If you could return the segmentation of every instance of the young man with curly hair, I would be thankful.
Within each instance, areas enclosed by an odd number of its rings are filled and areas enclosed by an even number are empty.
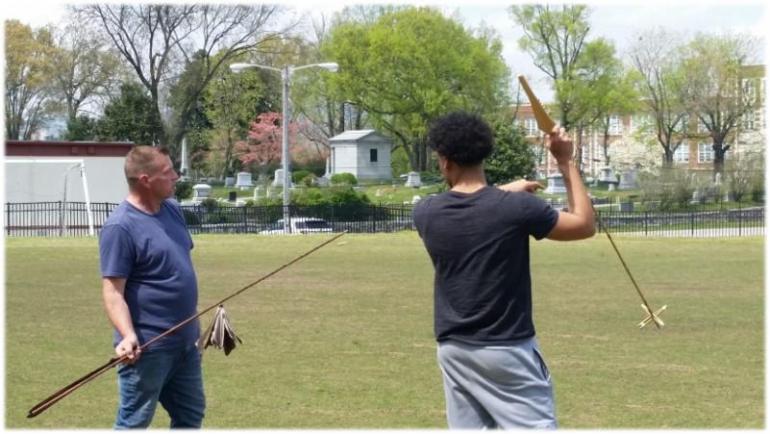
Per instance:
[[[434,328],[438,344],[437,357],[443,376],[448,426],[454,429],[504,428],[557,428],[551,377],[539,350],[532,318],[529,239],[575,240],[591,237],[595,232],[593,211],[581,178],[572,160],[573,144],[558,125],[546,138],[546,144],[564,177],[569,206],[567,211],[557,211],[532,193],[541,186],[534,182],[518,181],[498,187],[487,186],[482,161],[491,154],[494,143],[492,130],[479,116],[457,111],[437,119],[429,129],[428,144],[438,155],[440,169],[451,190],[420,201],[414,211],[414,221],[435,268],[434,293]]]

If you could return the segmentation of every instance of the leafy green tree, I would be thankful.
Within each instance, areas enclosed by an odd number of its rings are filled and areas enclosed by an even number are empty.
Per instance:
[[[502,120],[493,123],[495,142],[493,153],[485,161],[485,171],[489,184],[500,184],[523,178],[530,178],[535,168],[535,156],[531,145],[527,142],[524,132],[514,124],[513,120]]]
[[[605,166],[610,164],[609,147],[611,120],[614,115],[620,117],[634,113],[639,108],[639,95],[636,90],[638,75],[630,71],[624,70],[622,62],[616,57],[614,45],[602,37],[586,44],[584,49],[575,65],[575,78],[573,86],[577,110],[580,114],[579,128],[588,127],[599,131],[602,138],[602,146]],[[577,159],[582,162],[582,157]],[[578,147],[582,151],[582,146]]]
[[[114,141],[129,141],[143,145],[152,145],[162,127],[153,110],[154,104],[150,96],[142,86],[132,83],[122,85],[120,95],[105,106],[104,115],[99,123],[98,130],[99,135],[102,139]]]
[[[96,140],[99,134],[98,129],[99,125],[99,121],[86,115],[80,115],[75,117],[75,119],[69,119],[67,122],[67,130],[64,136],[64,140],[73,141],[87,141]]]
[[[328,79],[343,93],[343,97],[367,113],[372,126],[391,136],[396,145],[406,148],[412,170],[423,171],[428,167],[429,156],[426,141],[427,125],[432,119],[451,110],[462,109],[485,114],[507,103],[508,70],[501,56],[502,45],[499,40],[488,34],[476,36],[454,20],[445,17],[435,9],[409,7],[380,15],[374,23],[358,22],[345,22],[334,27],[322,51],[327,59],[336,61],[340,67],[337,73],[328,75]]]
[[[7,20],[5,24],[5,127],[6,139],[29,140],[34,133],[55,109],[53,105],[51,83],[54,66],[52,57],[55,47],[50,30],[46,28],[34,29],[16,20]]]
[[[655,29],[638,34],[637,39],[630,49],[630,55],[633,67],[640,73],[639,91],[642,96],[646,111],[651,117],[651,131],[663,150],[662,161],[664,169],[673,168],[673,155],[677,148],[682,145],[687,136],[686,124],[687,120],[686,108],[682,100],[683,61],[681,50],[682,44],[678,36],[660,29]]]
[[[134,72],[149,94],[153,104],[152,113],[162,127],[152,139],[152,143],[161,143],[170,147],[174,155],[178,155],[177,149],[195,113],[201,94],[219,70],[224,68],[241,55],[258,49],[264,41],[273,38],[282,31],[267,31],[267,27],[278,15],[283,8],[273,5],[175,4],[171,5],[149,4],[98,4],[77,7],[78,12],[98,23],[103,33],[112,43]],[[177,95],[177,106],[172,120],[166,126],[161,122],[162,116],[163,85],[172,85],[185,69],[189,70],[187,81]],[[195,64],[192,69],[186,67],[191,64]]]
[[[589,11],[585,5],[564,5],[560,6],[542,5],[514,5],[509,8],[510,15],[521,28],[524,34],[519,40],[519,47],[530,54],[536,66],[553,80],[559,114],[560,124],[566,129],[571,129],[573,125],[581,121],[582,115],[577,101],[578,97],[574,81],[576,65],[587,43],[586,39],[590,28],[587,20]]]
[[[270,72],[257,69],[250,69],[234,74],[227,69],[220,69],[214,79],[209,82],[202,96],[203,106],[206,118],[210,121],[212,129],[208,131],[210,147],[205,156],[211,173],[221,177],[232,176],[240,167],[234,151],[235,143],[246,137],[250,124],[259,113],[274,111],[279,107],[280,95],[271,92],[269,88],[280,89],[280,82],[275,83],[268,81],[275,79]]]
[[[91,103],[98,103],[106,99],[112,91],[116,91],[118,82],[126,79],[128,73],[124,69],[117,54],[90,29],[74,19],[55,33],[57,46],[52,55],[52,61],[56,66],[53,71],[53,85],[56,95],[62,102],[64,111],[67,116],[68,124],[79,128],[83,126],[82,121],[77,120],[83,107]],[[75,134],[80,135],[82,131]]]

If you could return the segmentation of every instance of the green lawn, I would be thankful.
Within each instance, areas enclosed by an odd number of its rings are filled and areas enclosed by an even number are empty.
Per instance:
[[[561,428],[758,428],[764,427],[763,242],[761,237],[723,240],[621,238],[617,244],[652,306],[668,305],[662,330],[635,327],[642,316],[640,301],[605,237],[600,237],[575,243],[532,242],[535,318],[539,339],[554,379]],[[234,327],[245,343],[228,356],[210,349],[204,356],[204,373],[208,407],[205,428],[445,428],[443,397],[432,332],[432,266],[415,232],[393,234],[348,235],[227,304]],[[111,358],[111,329],[101,307],[96,239],[6,239],[5,417],[7,428],[109,428],[113,422],[117,396],[114,369],[33,419],[25,419],[28,409],[51,393]],[[200,286],[200,307],[207,306],[324,240],[325,236],[270,237],[196,235],[194,255]],[[152,427],[168,427],[168,417],[159,409]]]

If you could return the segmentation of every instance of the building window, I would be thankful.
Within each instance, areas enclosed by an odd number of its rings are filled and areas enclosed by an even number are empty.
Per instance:
[[[753,111],[746,111],[742,116],[742,126],[744,130],[756,130],[756,122],[755,124],[757,112]]]
[[[755,102],[757,94],[756,84],[755,79],[743,79],[742,81],[743,99],[745,103],[752,104]]]
[[[714,161],[714,153],[713,148],[711,143],[698,143],[698,163],[706,163]]]
[[[758,130],[760,128],[764,129],[765,127],[765,111],[766,110],[761,107],[754,111],[754,122],[756,125]]]
[[[538,127],[537,126],[536,120],[533,118],[525,118],[524,121],[524,127],[526,134],[527,137],[533,137],[537,136]]]
[[[612,135],[617,135],[621,134],[621,122],[620,117],[616,115],[612,115],[609,119],[609,134]]]
[[[377,149],[370,149],[370,162],[374,162],[373,163],[378,161],[378,156]]]
[[[681,143],[675,151],[673,155],[673,161],[676,163],[685,163],[689,162],[689,155],[690,151],[688,143]]]

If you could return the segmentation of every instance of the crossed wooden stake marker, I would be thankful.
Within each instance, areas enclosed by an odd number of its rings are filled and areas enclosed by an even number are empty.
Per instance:
[[[600,215],[591,204],[595,214],[599,220],[600,225],[604,230],[611,244],[643,303],[641,306],[647,315],[638,325],[641,329],[651,322],[655,324],[659,330],[665,323],[658,317],[667,307],[666,305],[655,311],[650,307],[615,244],[609,232],[607,227],[603,222]],[[526,79],[523,75],[519,75],[518,79],[529,100],[539,129],[545,133],[550,134],[556,124],[550,117],[532,91]]]

